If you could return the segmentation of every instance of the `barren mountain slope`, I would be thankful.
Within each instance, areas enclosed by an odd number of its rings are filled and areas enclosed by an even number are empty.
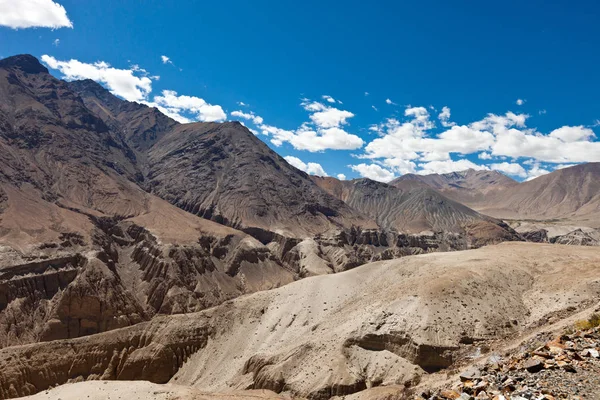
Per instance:
[[[147,106],[118,99],[97,83],[88,80],[71,82],[69,86],[81,95],[86,105],[112,129],[123,134],[127,143],[137,150],[140,167],[147,177],[145,188],[185,210],[206,218],[238,228],[256,227],[292,236],[304,237],[334,229],[347,228],[357,225],[367,229],[376,227],[374,223],[326,193],[312,183],[306,174],[291,166],[243,126],[237,123],[216,124],[212,123],[178,124],[155,109]]]
[[[191,385],[209,391],[248,388],[263,388],[318,399],[361,391],[373,385],[413,384],[426,374],[444,370],[463,357],[467,357],[486,347],[489,340],[515,336],[596,304],[600,292],[600,252],[596,248],[524,243],[506,243],[471,251],[429,254],[369,264],[344,273],[304,279],[281,288],[245,296],[200,313],[156,318],[150,322],[81,339],[64,340],[9,348],[0,351],[0,397],[7,397],[34,393],[54,384],[77,378],[136,379]]]
[[[501,218],[564,219],[588,224],[593,227],[600,227],[600,163],[587,163],[557,170],[549,174],[541,176],[530,181],[523,182],[489,198],[481,207],[481,211]]]
[[[509,240],[519,240],[518,235],[507,226],[499,221],[481,214],[459,203],[449,199],[431,188],[419,184],[415,185],[412,181],[400,182],[393,186],[367,179],[361,179],[349,181],[340,181],[334,178],[313,177],[314,181],[323,188],[347,203],[352,207],[373,218],[382,229],[406,233],[417,233],[425,231],[452,233],[463,233],[467,232],[473,236],[472,240],[487,243]]]
[[[452,199],[475,209],[491,195],[497,193],[502,193],[508,188],[515,186],[518,182],[497,171],[481,171],[470,169],[463,171],[455,172],[444,174],[432,174],[428,175],[406,174],[401,176],[389,183],[393,186],[404,187],[409,182],[413,184],[418,182],[426,185],[434,189]]]
[[[273,287],[293,281],[293,273],[263,244],[241,232],[189,214],[145,191],[137,183],[143,180],[137,158],[120,131],[114,131],[91,112],[65,82],[56,79],[32,56],[23,55],[0,60],[0,347],[19,343],[87,335],[137,323],[156,314],[195,311],[214,305],[241,294]]]
[[[208,393],[191,387],[178,385],[159,385],[144,381],[114,381],[110,382],[88,381],[60,386],[49,391],[42,392],[32,396],[28,396],[23,399],[36,400],[81,400],[84,393],[87,400],[175,400],[281,400],[286,399],[271,391],[263,390],[248,390],[230,391],[223,393]]]
[[[76,207],[86,211],[122,215],[135,215],[143,205],[143,192],[133,184],[141,175],[135,161],[134,154],[118,134],[112,133],[106,124],[87,109],[79,97],[71,91],[66,83],[55,78],[33,57],[24,55],[0,60],[0,180],[5,186],[26,191],[36,191],[46,200],[69,207]]]
[[[341,201],[328,194],[311,181],[308,175],[291,166],[238,122],[221,123],[199,123],[178,125],[149,150],[149,190],[166,200],[193,214],[238,228],[256,227],[290,236],[304,237],[333,230],[358,226],[366,229],[377,227],[374,223]]]
[[[90,79],[68,82],[69,88],[80,95],[88,109],[104,121],[112,130],[120,132],[128,143],[135,149],[140,151],[141,155],[167,132],[177,124],[177,122],[163,114],[158,109],[141,104],[120,99],[115,96],[95,81]]]
[[[548,220],[561,220],[556,222],[562,224],[572,224],[597,228],[600,227],[600,163],[587,163],[557,170],[532,180],[519,183],[498,172],[469,170],[441,175],[436,174],[423,176],[411,174],[403,175],[390,183],[395,186],[416,182],[424,183],[447,196],[484,214],[499,218]]]

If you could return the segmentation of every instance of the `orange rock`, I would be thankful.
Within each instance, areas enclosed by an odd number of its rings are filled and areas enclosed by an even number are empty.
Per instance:
[[[452,400],[457,399],[460,397],[460,394],[453,390],[446,389],[441,392],[440,395],[443,399],[448,399]]]

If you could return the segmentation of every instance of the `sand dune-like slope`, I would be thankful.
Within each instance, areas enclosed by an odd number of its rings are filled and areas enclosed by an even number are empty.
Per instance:
[[[273,392],[264,390],[256,390],[234,391],[226,393],[209,393],[193,388],[177,385],[159,385],[144,381],[90,381],[64,385],[57,388],[39,393],[25,398],[31,400],[79,400],[83,398],[90,400],[105,400],[109,399],[116,400],[240,400],[244,399],[269,400],[282,399],[282,397]]]
[[[304,279],[277,289],[248,295],[199,313],[159,318],[130,327],[88,337],[8,348],[0,351],[0,398],[34,393],[54,384],[61,384],[70,379],[142,379],[160,383],[172,382],[214,392],[235,389],[261,388],[316,399],[359,392],[371,386],[416,383],[423,375],[446,369],[464,354],[475,353],[474,342],[511,337],[597,303],[600,292],[600,251],[596,248],[524,243],[505,243],[469,251],[428,254],[368,264],[343,273]]]

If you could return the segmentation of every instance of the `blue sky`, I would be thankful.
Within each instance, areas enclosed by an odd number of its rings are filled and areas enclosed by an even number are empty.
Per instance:
[[[95,79],[121,97],[154,105],[181,120],[241,120],[264,141],[293,164],[312,173],[357,177],[365,176],[384,181],[407,172],[427,173],[460,170],[470,167],[498,169],[521,181],[578,162],[599,161],[600,80],[599,76],[600,6],[592,2],[544,2],[540,1],[466,2],[427,1],[417,2],[317,2],[231,1],[213,2],[18,0],[0,0],[0,57],[28,52],[43,59],[57,77]]]

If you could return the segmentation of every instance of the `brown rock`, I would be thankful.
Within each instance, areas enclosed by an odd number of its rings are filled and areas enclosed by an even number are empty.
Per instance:
[[[540,371],[545,368],[544,367],[544,363],[541,359],[537,358],[532,358],[528,360],[523,364],[523,368],[527,370],[528,372],[535,373]]]

